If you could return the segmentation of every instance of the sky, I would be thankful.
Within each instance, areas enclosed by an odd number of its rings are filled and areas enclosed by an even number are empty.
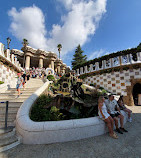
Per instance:
[[[11,37],[10,49],[22,49],[22,41],[25,37],[28,41],[30,46],[37,49],[41,49],[54,52],[58,55],[57,46],[58,44],[62,44],[61,57],[64,63],[71,67],[71,62],[77,46],[80,44],[82,49],[89,60],[111,53],[122,50],[135,47],[141,42],[141,0],[19,0],[2,0],[0,7],[0,42],[4,44],[7,48],[7,37]]]

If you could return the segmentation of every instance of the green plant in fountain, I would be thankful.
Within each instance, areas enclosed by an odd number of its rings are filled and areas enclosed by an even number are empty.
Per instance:
[[[42,95],[40,96],[39,97],[34,104],[31,111],[30,116],[31,120],[39,122],[40,121],[56,121],[63,120],[63,116],[64,117],[62,113],[61,114],[58,108],[54,106],[47,108],[46,108],[52,100],[52,97],[46,95]]]
[[[0,84],[3,84],[5,82],[1,81],[0,80]]]
[[[31,120],[36,121],[45,121],[50,119],[51,115],[51,114],[48,109],[43,108],[46,106],[51,102],[52,98],[50,96],[42,95],[40,96],[39,97],[34,104],[31,111],[30,116]]]
[[[55,81],[55,77],[52,75],[48,75],[47,78],[49,81]]]

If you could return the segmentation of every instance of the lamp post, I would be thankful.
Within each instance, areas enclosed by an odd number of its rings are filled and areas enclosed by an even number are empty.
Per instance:
[[[9,45],[11,41],[11,40],[8,36],[7,41],[8,50],[9,48],[10,50]]]

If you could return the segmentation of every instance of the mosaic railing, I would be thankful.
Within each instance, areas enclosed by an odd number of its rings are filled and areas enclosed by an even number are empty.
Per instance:
[[[120,56],[117,56],[113,58],[111,58],[107,60],[103,60],[100,62],[95,62],[95,64],[85,65],[87,66],[81,67],[80,68],[75,70],[77,76],[87,73],[88,73],[101,70],[108,69],[114,67],[116,67],[124,65],[129,65],[139,63],[141,63],[141,52],[136,52],[138,53],[124,55]]]
[[[16,69],[21,70],[21,68],[22,70],[21,65],[17,59],[17,58],[14,54],[13,55],[9,49],[5,50],[4,51],[4,46],[1,42],[0,45],[0,57],[1,61],[5,61],[9,63],[9,64],[14,66]]]

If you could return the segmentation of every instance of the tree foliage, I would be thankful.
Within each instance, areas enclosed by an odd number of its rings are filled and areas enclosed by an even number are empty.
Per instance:
[[[63,45],[59,44],[57,46],[59,54],[59,60],[60,58],[60,53],[62,46]]]
[[[29,44],[27,39],[24,38],[22,43],[24,47],[25,47]]]
[[[72,69],[74,69],[77,65],[85,63],[87,60],[87,59],[86,55],[83,55],[83,51],[84,52],[81,48],[80,44],[79,44],[76,49],[75,52],[74,56],[73,54],[74,57],[72,61]]]

